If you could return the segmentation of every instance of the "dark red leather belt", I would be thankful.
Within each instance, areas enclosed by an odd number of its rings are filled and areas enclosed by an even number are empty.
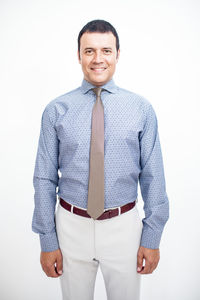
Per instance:
[[[136,203],[136,201],[134,201],[126,204],[118,208],[117,206],[117,208],[105,210],[103,214],[98,217],[97,220],[101,220],[110,218],[120,215],[118,214],[122,214],[128,211],[134,207]],[[90,214],[89,216],[86,210],[84,210],[72,205],[61,198],[60,199],[60,205],[67,210],[78,215],[85,217],[91,218]]]

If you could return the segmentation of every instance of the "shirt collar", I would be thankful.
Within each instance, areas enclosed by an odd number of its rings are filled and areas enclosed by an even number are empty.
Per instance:
[[[113,79],[110,80],[105,84],[100,87],[103,88],[109,92],[112,93],[116,93],[118,89],[118,88],[115,84]],[[97,87],[86,80],[84,79],[82,80],[81,91],[85,94],[91,89],[95,87]]]

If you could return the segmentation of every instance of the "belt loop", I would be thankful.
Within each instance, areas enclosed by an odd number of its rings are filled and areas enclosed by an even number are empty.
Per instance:
[[[74,205],[71,204],[71,211],[73,214],[73,209]]]
[[[118,215],[122,214],[121,213],[121,207],[118,207]]]

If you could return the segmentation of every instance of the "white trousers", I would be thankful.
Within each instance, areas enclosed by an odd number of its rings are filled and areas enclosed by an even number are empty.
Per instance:
[[[97,220],[80,216],[72,213],[64,209],[59,203],[55,217],[57,233],[61,251],[63,256],[63,274],[59,277],[61,285],[63,300],[93,300],[96,276],[99,264],[103,276],[108,300],[139,300],[140,294],[140,283],[142,275],[137,273],[137,252],[139,247],[142,230],[143,225],[138,212],[137,205],[132,209],[118,216],[109,219],[101,220]]]

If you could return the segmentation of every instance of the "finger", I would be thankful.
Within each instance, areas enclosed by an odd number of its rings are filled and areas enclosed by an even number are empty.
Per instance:
[[[144,268],[143,272],[141,272],[139,273],[146,274],[150,274],[154,272],[152,271],[154,271],[156,267],[155,263],[149,264],[151,263],[148,264],[147,262],[147,266],[148,267]]]
[[[150,273],[152,273],[156,268],[158,264],[158,260],[151,260],[153,261],[149,261],[150,267]]]
[[[145,265],[143,269],[138,273],[142,274],[149,274],[151,269],[151,267],[148,261],[145,261]]]
[[[62,256],[59,256],[58,260],[57,258],[56,267],[56,272],[60,275],[62,275],[63,271],[63,261]]]
[[[151,273],[155,270],[158,264],[159,263],[154,263],[153,265],[152,263]]]
[[[143,265],[143,257],[142,253],[139,252],[137,256],[137,270],[139,273],[142,269]]]
[[[55,266],[56,265],[52,265],[50,266],[46,266],[44,269],[45,272],[48,277],[54,277],[54,278],[59,276],[56,271]]]

